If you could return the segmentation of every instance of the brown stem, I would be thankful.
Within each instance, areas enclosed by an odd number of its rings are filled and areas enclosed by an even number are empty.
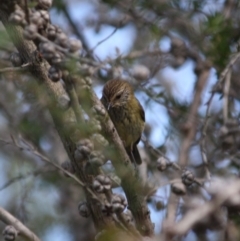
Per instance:
[[[193,101],[190,107],[190,111],[188,115],[186,123],[183,126],[184,131],[185,135],[181,146],[179,157],[179,165],[183,167],[187,164],[188,160],[188,153],[192,142],[195,136],[197,127],[196,119],[198,110],[198,108],[201,102],[201,98],[203,90],[207,82],[209,75],[210,68],[207,64],[203,63],[204,65],[200,71],[198,75],[198,78],[195,87],[195,93]]]

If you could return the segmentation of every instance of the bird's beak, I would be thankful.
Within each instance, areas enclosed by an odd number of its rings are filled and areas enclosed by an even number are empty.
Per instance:
[[[111,103],[108,103],[107,109],[108,111],[111,107]]]

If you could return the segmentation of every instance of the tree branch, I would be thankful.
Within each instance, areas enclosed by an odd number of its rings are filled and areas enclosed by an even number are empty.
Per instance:
[[[193,139],[195,136],[197,127],[196,118],[198,110],[198,108],[201,102],[201,98],[203,90],[207,82],[209,75],[210,67],[204,63],[203,64],[203,69],[200,70],[197,81],[195,85],[195,93],[193,101],[191,105],[189,114],[188,115],[186,123],[182,126],[182,130],[183,130],[185,134],[184,137],[181,147],[178,161],[180,166],[182,166],[182,167],[186,165],[188,161],[188,155],[189,149]]]
[[[17,231],[19,231],[19,235],[26,239],[26,240],[31,241],[41,241],[40,238],[39,238],[30,230],[21,222],[16,218],[4,209],[1,206],[0,209],[0,220],[1,220],[6,224],[14,226]]]

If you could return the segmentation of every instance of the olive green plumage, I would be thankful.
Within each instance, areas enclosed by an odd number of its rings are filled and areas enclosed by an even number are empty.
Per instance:
[[[142,133],[144,128],[145,118],[145,114],[143,109],[141,105],[134,95],[133,90],[131,86],[127,81],[119,80],[109,80],[105,85],[103,90],[103,94],[101,100],[103,104],[107,110],[112,121],[119,135],[132,162],[136,162],[137,164],[141,164],[142,162],[140,155],[137,148],[137,145],[141,138]]]

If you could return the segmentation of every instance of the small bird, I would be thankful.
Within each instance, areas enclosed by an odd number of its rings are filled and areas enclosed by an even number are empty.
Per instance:
[[[117,131],[132,162],[136,164],[140,165],[142,162],[137,146],[141,138],[142,133],[144,128],[145,120],[145,113],[141,105],[135,96],[132,88],[130,84],[126,81],[115,79],[107,82],[103,89],[101,101],[104,106],[108,112],[111,119]]]

